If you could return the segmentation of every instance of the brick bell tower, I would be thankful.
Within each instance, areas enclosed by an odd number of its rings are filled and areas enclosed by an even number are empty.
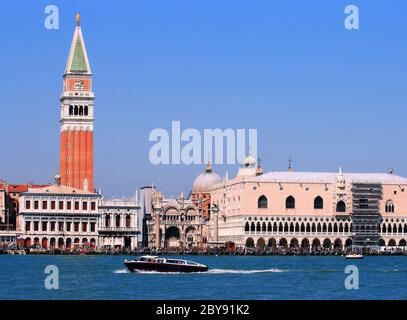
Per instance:
[[[84,42],[80,25],[80,15],[76,14],[76,26],[63,78],[63,92],[61,96],[60,143],[60,168],[61,184],[64,185],[93,192],[94,188],[93,177],[93,137],[94,115],[94,94],[92,91],[92,75]]]

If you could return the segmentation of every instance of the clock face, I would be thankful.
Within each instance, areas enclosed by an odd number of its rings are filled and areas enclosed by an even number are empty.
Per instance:
[[[90,81],[89,79],[79,78],[67,78],[65,84],[65,90],[70,91],[90,91]]]

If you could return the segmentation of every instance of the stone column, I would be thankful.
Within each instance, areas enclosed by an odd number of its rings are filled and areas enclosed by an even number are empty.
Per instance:
[[[214,213],[214,240],[216,243],[218,240],[218,213]]]
[[[159,249],[161,247],[160,230],[160,211],[159,211],[155,213],[155,223],[154,227],[155,239],[155,245],[156,249]]]

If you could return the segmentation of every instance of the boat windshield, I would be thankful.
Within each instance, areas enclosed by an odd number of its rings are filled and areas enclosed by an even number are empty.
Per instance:
[[[143,262],[154,262],[156,261],[156,257],[140,257],[138,261]]]
[[[182,260],[168,259],[167,258],[166,262],[172,264],[186,264],[186,261]]]

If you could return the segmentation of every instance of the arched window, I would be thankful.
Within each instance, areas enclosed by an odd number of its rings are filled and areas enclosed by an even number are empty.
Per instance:
[[[286,209],[295,209],[295,198],[293,196],[289,196],[286,200]]]
[[[116,215],[115,219],[116,223],[116,227],[119,228],[120,226],[120,222],[121,218],[120,220],[120,215]]]
[[[258,208],[260,209],[264,209],[268,208],[268,200],[263,194],[258,200]]]
[[[131,226],[131,219],[130,215],[126,215],[126,228],[130,228]]]
[[[74,111],[73,106],[74,105],[70,105],[69,110],[69,115],[73,115],[73,109]]]
[[[336,208],[336,212],[346,212],[346,205],[344,201],[339,201],[337,204]]]
[[[246,222],[245,227],[245,232],[249,232],[250,230],[250,226],[248,222]]]
[[[106,215],[105,220],[105,225],[106,227],[110,227],[110,215]]]
[[[74,115],[77,116],[79,112],[78,107],[79,106],[75,105],[74,110]]]
[[[88,116],[88,108],[87,104],[84,108],[84,115],[87,116]]]
[[[386,202],[385,207],[385,212],[388,213],[394,213],[395,211],[394,204],[392,200],[390,200]]]
[[[324,203],[323,204],[323,199],[319,196],[315,198],[314,201],[314,209],[323,209]]]
[[[84,110],[83,111],[83,106],[80,106],[79,109],[79,115],[82,116],[83,116]]]

